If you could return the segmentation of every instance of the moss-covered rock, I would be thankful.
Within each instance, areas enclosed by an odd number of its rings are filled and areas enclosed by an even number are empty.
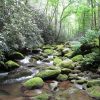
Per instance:
[[[72,72],[72,70],[68,68],[63,68],[62,70],[61,68],[61,73],[64,74],[68,74]]]
[[[24,55],[22,53],[18,52],[14,52],[10,54],[9,58],[13,60],[14,59],[18,59],[16,60],[20,59],[19,60],[24,58]]]
[[[60,67],[65,68],[73,69],[74,68],[73,61],[69,59],[67,59],[63,61],[59,64]]]
[[[49,54],[47,55],[53,54],[53,49],[46,49],[45,48],[44,53]]]
[[[74,56],[72,59],[72,61],[77,62],[78,61],[82,61],[83,60],[83,56],[81,55],[76,55],[78,56]]]
[[[87,86],[91,87],[92,86],[100,86],[100,79],[96,79],[98,80],[90,80],[87,82]]]
[[[64,81],[68,79],[68,76],[65,74],[59,74],[57,78],[58,81]]]
[[[76,83],[81,84],[87,83],[87,80],[76,80]]]
[[[61,60],[59,57],[55,57],[57,58],[54,58],[53,63],[54,61],[54,65],[56,65],[62,62],[62,58]]]
[[[70,80],[77,79],[75,80],[79,79],[78,76],[78,74],[71,74],[71,72],[68,76],[68,79]]]
[[[23,83],[24,86],[29,89],[35,88],[39,88],[43,86],[44,84],[43,80],[39,77],[35,77],[35,78],[30,79]]]
[[[69,51],[69,52],[64,55],[64,56],[69,58],[70,57],[73,55],[74,51]]]
[[[61,44],[56,46],[57,50],[63,50],[64,46],[65,45]]]
[[[9,71],[20,67],[21,66],[17,63],[11,60],[10,60],[5,63],[7,71],[8,70]]]
[[[36,77],[41,77],[43,79],[48,79],[57,77],[59,73],[60,75],[61,71],[62,70],[57,69],[59,70],[48,70],[42,71],[36,74]]]
[[[87,89],[87,90],[90,95],[91,96],[97,98],[99,98],[99,99],[96,100],[99,100],[100,99],[100,90],[100,86],[94,86]]]

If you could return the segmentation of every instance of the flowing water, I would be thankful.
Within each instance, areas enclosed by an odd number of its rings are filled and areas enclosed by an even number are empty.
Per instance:
[[[39,72],[40,71],[35,68],[27,67],[29,63],[30,65],[34,64],[30,62],[30,60],[32,56],[33,55],[29,55],[27,56],[22,60],[18,61],[21,66],[20,68],[16,70],[11,72],[1,73],[0,74],[0,79],[2,79],[2,82],[0,84],[0,100],[36,100],[31,98],[31,97],[35,96],[42,93],[42,92],[46,92],[50,94],[52,94],[52,98],[51,96],[49,100],[94,100],[88,96],[84,91],[82,91],[78,93],[74,93],[75,90],[79,91],[83,89],[83,85],[73,84],[68,81],[67,83],[67,81],[63,82],[58,82],[54,80],[50,80],[46,81],[44,87],[40,89],[30,90],[25,89],[22,87],[22,83],[26,80],[32,78],[35,74]],[[39,65],[43,67],[45,65],[51,66],[53,65],[53,61],[47,62],[41,60],[37,60],[35,63],[39,66]],[[48,56],[47,60],[53,58],[53,56],[51,55],[49,56]],[[23,72],[24,74],[24,70],[26,71],[27,75],[23,76],[25,75],[21,74]],[[19,72],[21,75],[21,76],[18,74]],[[73,98],[77,98],[78,99],[73,99]],[[69,87],[69,91],[67,90]],[[66,96],[68,93],[68,97]],[[76,96],[80,95],[79,96],[79,97]],[[54,99],[57,98],[59,99]]]

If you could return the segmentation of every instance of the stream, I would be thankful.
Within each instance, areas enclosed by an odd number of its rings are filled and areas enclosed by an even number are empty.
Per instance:
[[[25,58],[21,60],[18,60],[18,64],[19,63],[21,67],[10,72],[2,73],[0,73],[0,80],[1,78],[2,82],[0,82],[0,100],[37,100],[32,97],[39,95],[37,94],[40,94],[46,92],[51,95],[49,99],[47,100],[93,100],[83,89],[84,86],[77,84],[73,84],[69,81],[67,81],[59,82],[55,80],[51,80],[45,81],[43,88],[39,89],[29,90],[25,89],[22,87],[22,83],[26,80],[27,80],[35,76],[35,74],[39,72],[39,70],[43,70],[43,67],[47,66],[51,66],[53,65],[53,61],[48,62],[48,59],[52,59],[53,57],[53,55],[49,55],[46,59],[44,57],[44,60],[39,60],[32,62],[30,62],[30,58],[31,60],[32,56],[36,56],[33,54],[33,55],[29,55],[25,56]],[[33,66],[40,66],[37,68],[31,66]],[[38,100],[42,100],[44,99],[40,99]]]

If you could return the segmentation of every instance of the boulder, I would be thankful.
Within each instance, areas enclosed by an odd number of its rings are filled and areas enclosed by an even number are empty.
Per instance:
[[[11,60],[10,60],[5,63],[6,67],[7,70],[10,71],[20,67],[21,66],[17,63]]]
[[[14,52],[10,54],[9,57],[10,59],[15,60],[13,59],[17,60],[24,59],[24,55],[22,53],[18,52]]]
[[[49,79],[57,77],[61,72],[61,70],[59,69],[57,70],[45,70],[40,72],[36,74],[36,77],[41,77],[43,79]]]
[[[57,78],[58,81],[64,81],[68,79],[68,76],[65,74],[59,74]]]
[[[87,89],[87,90],[90,96],[93,97],[98,98],[95,100],[100,100],[100,86],[94,86]]]
[[[78,56],[74,56],[72,59],[73,63],[74,62],[82,61],[83,60],[83,56],[81,55],[76,55]]]
[[[67,59],[63,61],[59,64],[60,67],[65,68],[73,69],[74,68],[73,61],[71,59]]]
[[[45,48],[44,53],[49,54],[47,55],[53,54],[53,49],[46,49]]]
[[[30,79],[23,83],[23,86],[29,89],[35,88],[39,88],[43,86],[44,84],[43,80],[39,77],[35,77],[35,78]]]
[[[90,80],[87,82],[87,86],[91,87],[92,86],[100,86],[100,79],[96,79],[94,80]]]
[[[61,60],[59,57],[55,57],[57,58],[54,58],[53,63],[54,61],[54,65],[57,65],[62,62],[62,58]]]
[[[72,72],[72,70],[68,68],[63,68],[62,70],[61,68],[61,73],[64,74],[68,74]]]

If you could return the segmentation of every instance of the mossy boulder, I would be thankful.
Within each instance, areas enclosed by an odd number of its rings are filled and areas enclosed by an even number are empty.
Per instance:
[[[90,96],[97,98],[99,98],[96,100],[100,100],[100,86],[94,86],[87,89],[87,90]]]
[[[64,81],[68,79],[68,76],[65,74],[59,74],[57,78],[58,81]]]
[[[82,84],[87,83],[87,80],[83,79],[85,80],[81,79],[83,80],[76,80],[77,85],[78,84]]]
[[[56,48],[58,50],[63,50],[64,46],[63,44],[59,44],[61,45],[57,45]]]
[[[54,65],[56,65],[62,62],[62,58],[61,60],[59,57],[55,57],[57,58],[54,58],[53,63],[54,61]]]
[[[100,86],[100,79],[96,79],[98,80],[90,80],[87,82],[87,86],[91,87],[92,86]]]
[[[11,60],[10,60],[5,63],[6,67],[6,71],[7,69],[9,71],[20,67],[21,66],[17,63]]]
[[[66,52],[64,56],[69,58],[73,55],[74,51],[69,51],[67,54]]]
[[[29,89],[35,88],[39,88],[43,86],[44,85],[44,81],[39,77],[35,77],[31,79],[30,79],[23,83],[23,87],[24,86]]]
[[[53,49],[46,49],[45,48],[44,53],[49,54],[47,55],[53,54]]]
[[[76,62],[81,61],[83,60],[83,56],[81,55],[76,55],[78,56],[74,56],[72,59],[72,61]]]
[[[63,61],[59,64],[60,67],[65,68],[73,69],[74,67],[73,61],[71,59],[67,59]]]
[[[60,69],[56,70],[48,70],[42,71],[36,74],[36,77],[41,77],[43,79],[53,79],[57,77],[59,73],[60,75],[61,71]]]
[[[62,70],[61,68],[61,73],[64,74],[68,74],[72,72],[72,70],[68,68],[63,68]]]
[[[22,53],[18,52],[14,52],[10,54],[9,58],[13,60],[15,59],[20,60],[20,59],[24,59],[24,55]]]

